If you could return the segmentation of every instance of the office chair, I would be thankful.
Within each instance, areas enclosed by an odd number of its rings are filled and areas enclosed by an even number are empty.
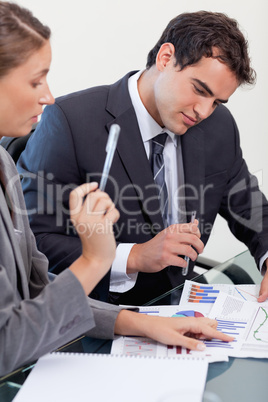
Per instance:
[[[4,147],[6,150],[11,156],[16,164],[21,154],[24,150],[26,146],[28,140],[34,131],[36,127],[36,123],[32,128],[31,132],[25,136],[21,137],[3,137],[0,141],[0,145]]]

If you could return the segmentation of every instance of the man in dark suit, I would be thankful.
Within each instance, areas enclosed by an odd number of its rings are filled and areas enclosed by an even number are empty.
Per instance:
[[[266,272],[266,254],[268,250],[268,205],[255,180],[249,173],[240,148],[238,131],[233,117],[223,105],[241,84],[254,82],[255,75],[250,66],[246,42],[235,21],[219,13],[200,12],[183,14],[171,20],[157,44],[149,53],[145,70],[128,74],[113,85],[93,88],[59,98],[54,105],[47,107],[19,162],[18,168],[23,177],[22,183],[32,229],[35,234],[38,247],[49,258],[51,270],[57,273],[69,265],[81,252],[81,243],[69,219],[68,197],[72,188],[86,181],[99,181],[105,158],[105,150],[109,128],[114,123],[120,124],[121,131],[106,190],[120,211],[120,218],[114,229],[118,244],[116,258],[111,269],[111,277],[107,276],[90,296],[117,303],[141,304],[183,282],[185,278],[191,278],[194,262],[208,240],[217,212],[225,218],[236,237],[246,243],[263,273]],[[166,194],[168,210],[160,200],[158,184],[152,173],[154,139],[161,133],[167,133],[167,138],[163,148]],[[262,281],[260,302],[268,296],[268,273]],[[182,268],[186,266],[185,255],[191,259],[188,276],[182,276]],[[191,211],[197,211],[198,222],[189,223]]]

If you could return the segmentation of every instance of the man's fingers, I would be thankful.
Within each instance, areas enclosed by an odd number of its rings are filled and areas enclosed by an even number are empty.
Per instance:
[[[165,229],[168,232],[175,234],[187,233],[192,234],[198,237],[199,239],[201,236],[201,234],[198,227],[198,221],[196,220],[192,223],[174,224]]]
[[[261,283],[259,295],[258,302],[265,302],[268,297],[268,269],[265,274]]]
[[[171,230],[167,230],[168,228],[161,232],[162,237],[162,242],[166,243],[168,247],[169,247],[171,252],[173,252],[177,254],[181,254],[188,255],[187,253],[183,253],[181,250],[177,250],[178,246],[190,246],[194,247],[198,254],[202,253],[204,248],[204,244],[200,239],[199,237],[194,234],[190,232],[185,232],[178,230],[179,231]],[[188,251],[189,252],[190,248]]]
[[[257,300],[259,302],[263,302],[267,300],[268,298],[268,291],[265,291],[261,292],[261,290],[259,296]]]

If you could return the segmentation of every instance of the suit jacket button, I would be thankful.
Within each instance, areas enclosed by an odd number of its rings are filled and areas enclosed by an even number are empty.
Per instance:
[[[74,323],[75,322],[71,321],[66,325],[67,329],[71,329],[73,327]]]
[[[65,334],[67,330],[66,326],[62,326],[59,331],[60,335],[61,335]]]
[[[80,315],[78,315],[74,317],[73,323],[74,325],[78,324],[81,320],[81,319]]]

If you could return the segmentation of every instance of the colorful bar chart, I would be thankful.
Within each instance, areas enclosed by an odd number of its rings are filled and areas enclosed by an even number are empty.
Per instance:
[[[195,285],[193,284],[190,289],[189,295],[188,298],[188,302],[193,303],[214,303],[220,291],[213,288],[213,286],[209,286]]]
[[[141,314],[152,315],[159,315],[160,313],[159,307],[149,306],[151,307],[142,307],[139,309],[139,313]]]
[[[236,337],[240,337],[242,335],[246,328],[247,324],[247,322],[241,321],[237,321],[225,320],[217,319],[218,325],[217,330],[228,335]],[[207,347],[210,348],[214,347],[226,349],[233,349],[236,339],[230,343],[221,341],[220,340],[212,339],[212,340],[204,342]]]

